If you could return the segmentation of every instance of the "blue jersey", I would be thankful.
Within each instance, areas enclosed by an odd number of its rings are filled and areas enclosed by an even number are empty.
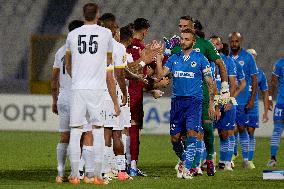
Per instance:
[[[276,103],[279,104],[284,104],[284,57],[280,59],[275,63],[273,70],[273,72],[272,73],[278,77],[278,88],[277,99]]]
[[[236,67],[236,77],[238,82],[244,79],[245,79],[245,75],[242,67],[239,62],[237,62],[233,59],[231,60],[234,60]]]
[[[242,48],[237,56],[235,56],[232,54],[230,54],[231,57],[242,66],[243,71],[245,75],[246,83],[251,83],[251,76],[258,73],[256,63],[252,55],[245,50],[243,49]],[[248,103],[250,96],[249,85],[245,85],[247,86],[241,92],[237,98],[236,100],[237,100],[238,105],[245,105]]]
[[[197,98],[202,99],[202,87],[203,73],[207,72],[207,73],[211,74],[210,64],[204,55],[193,50],[187,58],[183,52],[173,55],[169,58],[165,64],[165,67],[167,67],[173,75],[173,97],[180,96],[186,96],[188,97],[193,96]]]
[[[221,57],[224,62],[226,66],[226,69],[228,77],[232,76],[236,76],[236,66],[234,60],[230,57],[223,54],[221,54]],[[221,79],[219,71],[217,71],[216,78],[216,83],[218,91],[222,90],[221,89]]]
[[[258,87],[260,91],[267,91],[268,89],[267,79],[264,72],[260,69],[259,68],[257,76],[258,82]],[[258,115],[258,100],[259,98],[258,91],[257,89],[254,101],[254,108],[249,110],[248,113],[251,115]],[[251,91],[251,82],[249,87],[250,93]]]

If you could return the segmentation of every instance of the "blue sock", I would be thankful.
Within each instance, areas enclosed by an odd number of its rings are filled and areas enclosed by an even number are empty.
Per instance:
[[[249,142],[249,138],[248,134],[246,130],[242,131],[244,132],[239,132],[240,144],[242,152],[242,154],[244,161],[248,160],[248,156]]]
[[[182,162],[183,160],[184,162],[183,155],[184,151],[184,147],[182,141],[178,140],[180,141],[174,142],[172,142],[173,150],[174,150],[176,154]]]
[[[253,160],[255,150],[256,140],[254,134],[249,134],[249,147],[248,160],[251,161]]]
[[[196,147],[196,156],[195,154],[196,167],[199,167],[200,165],[201,160],[203,153],[203,140],[198,140],[197,138]]]
[[[234,151],[235,141],[235,136],[231,135],[233,136],[229,136],[228,139],[228,150],[226,158],[226,162],[227,161],[231,162]]]
[[[184,155],[185,153],[185,166],[189,171],[192,167],[192,163],[193,163],[196,152],[196,148],[197,138],[192,136],[188,136],[187,139],[187,145]]]
[[[234,155],[237,156],[238,154],[238,143],[239,139],[238,141],[239,137],[239,133],[237,133],[239,132],[235,133],[234,138],[235,136],[235,140],[234,151]]]
[[[224,139],[220,138],[220,160],[221,162],[225,162],[226,161],[226,157],[228,149],[228,138]]]
[[[284,124],[282,123],[274,123],[274,128],[271,139],[270,144],[271,156],[272,156],[276,157],[279,147],[281,135],[282,135]]]

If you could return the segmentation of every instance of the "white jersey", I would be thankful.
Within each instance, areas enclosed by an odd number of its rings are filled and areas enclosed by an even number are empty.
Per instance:
[[[127,56],[126,49],[124,45],[118,42],[113,38],[112,40],[113,44],[113,52],[114,68],[125,68],[127,65]],[[122,95],[122,93],[117,82],[116,83],[116,91],[117,95],[119,98],[120,99]],[[108,95],[109,97],[108,99],[112,98]]]
[[[66,43],[66,47],[67,51],[71,51],[72,61],[72,89],[80,89],[103,90],[106,88],[106,81],[107,53],[110,52],[111,53],[113,48],[112,35],[111,31],[109,29],[96,25],[83,25],[83,26],[74,30],[68,34]]]
[[[54,63],[53,68],[58,68],[60,69],[59,82],[60,87],[59,89],[59,93],[58,102],[61,104],[69,104],[69,100],[71,95],[71,78],[67,73],[66,69],[65,68],[65,60],[66,46],[64,45],[56,52],[55,56],[55,60]]]

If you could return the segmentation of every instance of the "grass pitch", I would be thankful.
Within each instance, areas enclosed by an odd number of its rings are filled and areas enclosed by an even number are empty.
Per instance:
[[[121,189],[140,188],[159,188],[163,189],[170,188],[174,189],[201,188],[259,188],[284,188],[284,181],[262,181],[262,170],[267,169],[266,164],[269,158],[269,138],[257,138],[257,142],[255,158],[254,162],[257,168],[253,170],[244,170],[241,166],[241,158],[239,157],[236,162],[236,169],[232,172],[217,172],[214,177],[208,177],[205,172],[203,176],[196,177],[190,180],[177,179],[174,167],[177,161],[174,152],[172,151],[168,136],[146,135],[142,136],[141,141],[141,146],[139,166],[143,171],[147,172],[148,177],[135,177],[133,181],[124,181],[126,182],[112,181],[108,186],[98,186],[82,184],[78,186],[73,186],[68,183],[58,184],[54,183],[57,172],[56,169],[56,145],[59,137],[58,133],[34,132],[22,132],[0,131],[0,138],[1,151],[0,156],[0,188],[93,188],[108,188],[112,189],[117,188]],[[284,152],[282,145],[278,159],[277,169],[284,169]],[[218,144],[218,140],[216,143],[216,151]]]

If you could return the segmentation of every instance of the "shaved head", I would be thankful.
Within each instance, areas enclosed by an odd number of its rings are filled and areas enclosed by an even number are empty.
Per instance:
[[[233,36],[238,38],[241,39],[242,39],[242,37],[240,33],[238,32],[233,32],[229,34],[229,39]]]

